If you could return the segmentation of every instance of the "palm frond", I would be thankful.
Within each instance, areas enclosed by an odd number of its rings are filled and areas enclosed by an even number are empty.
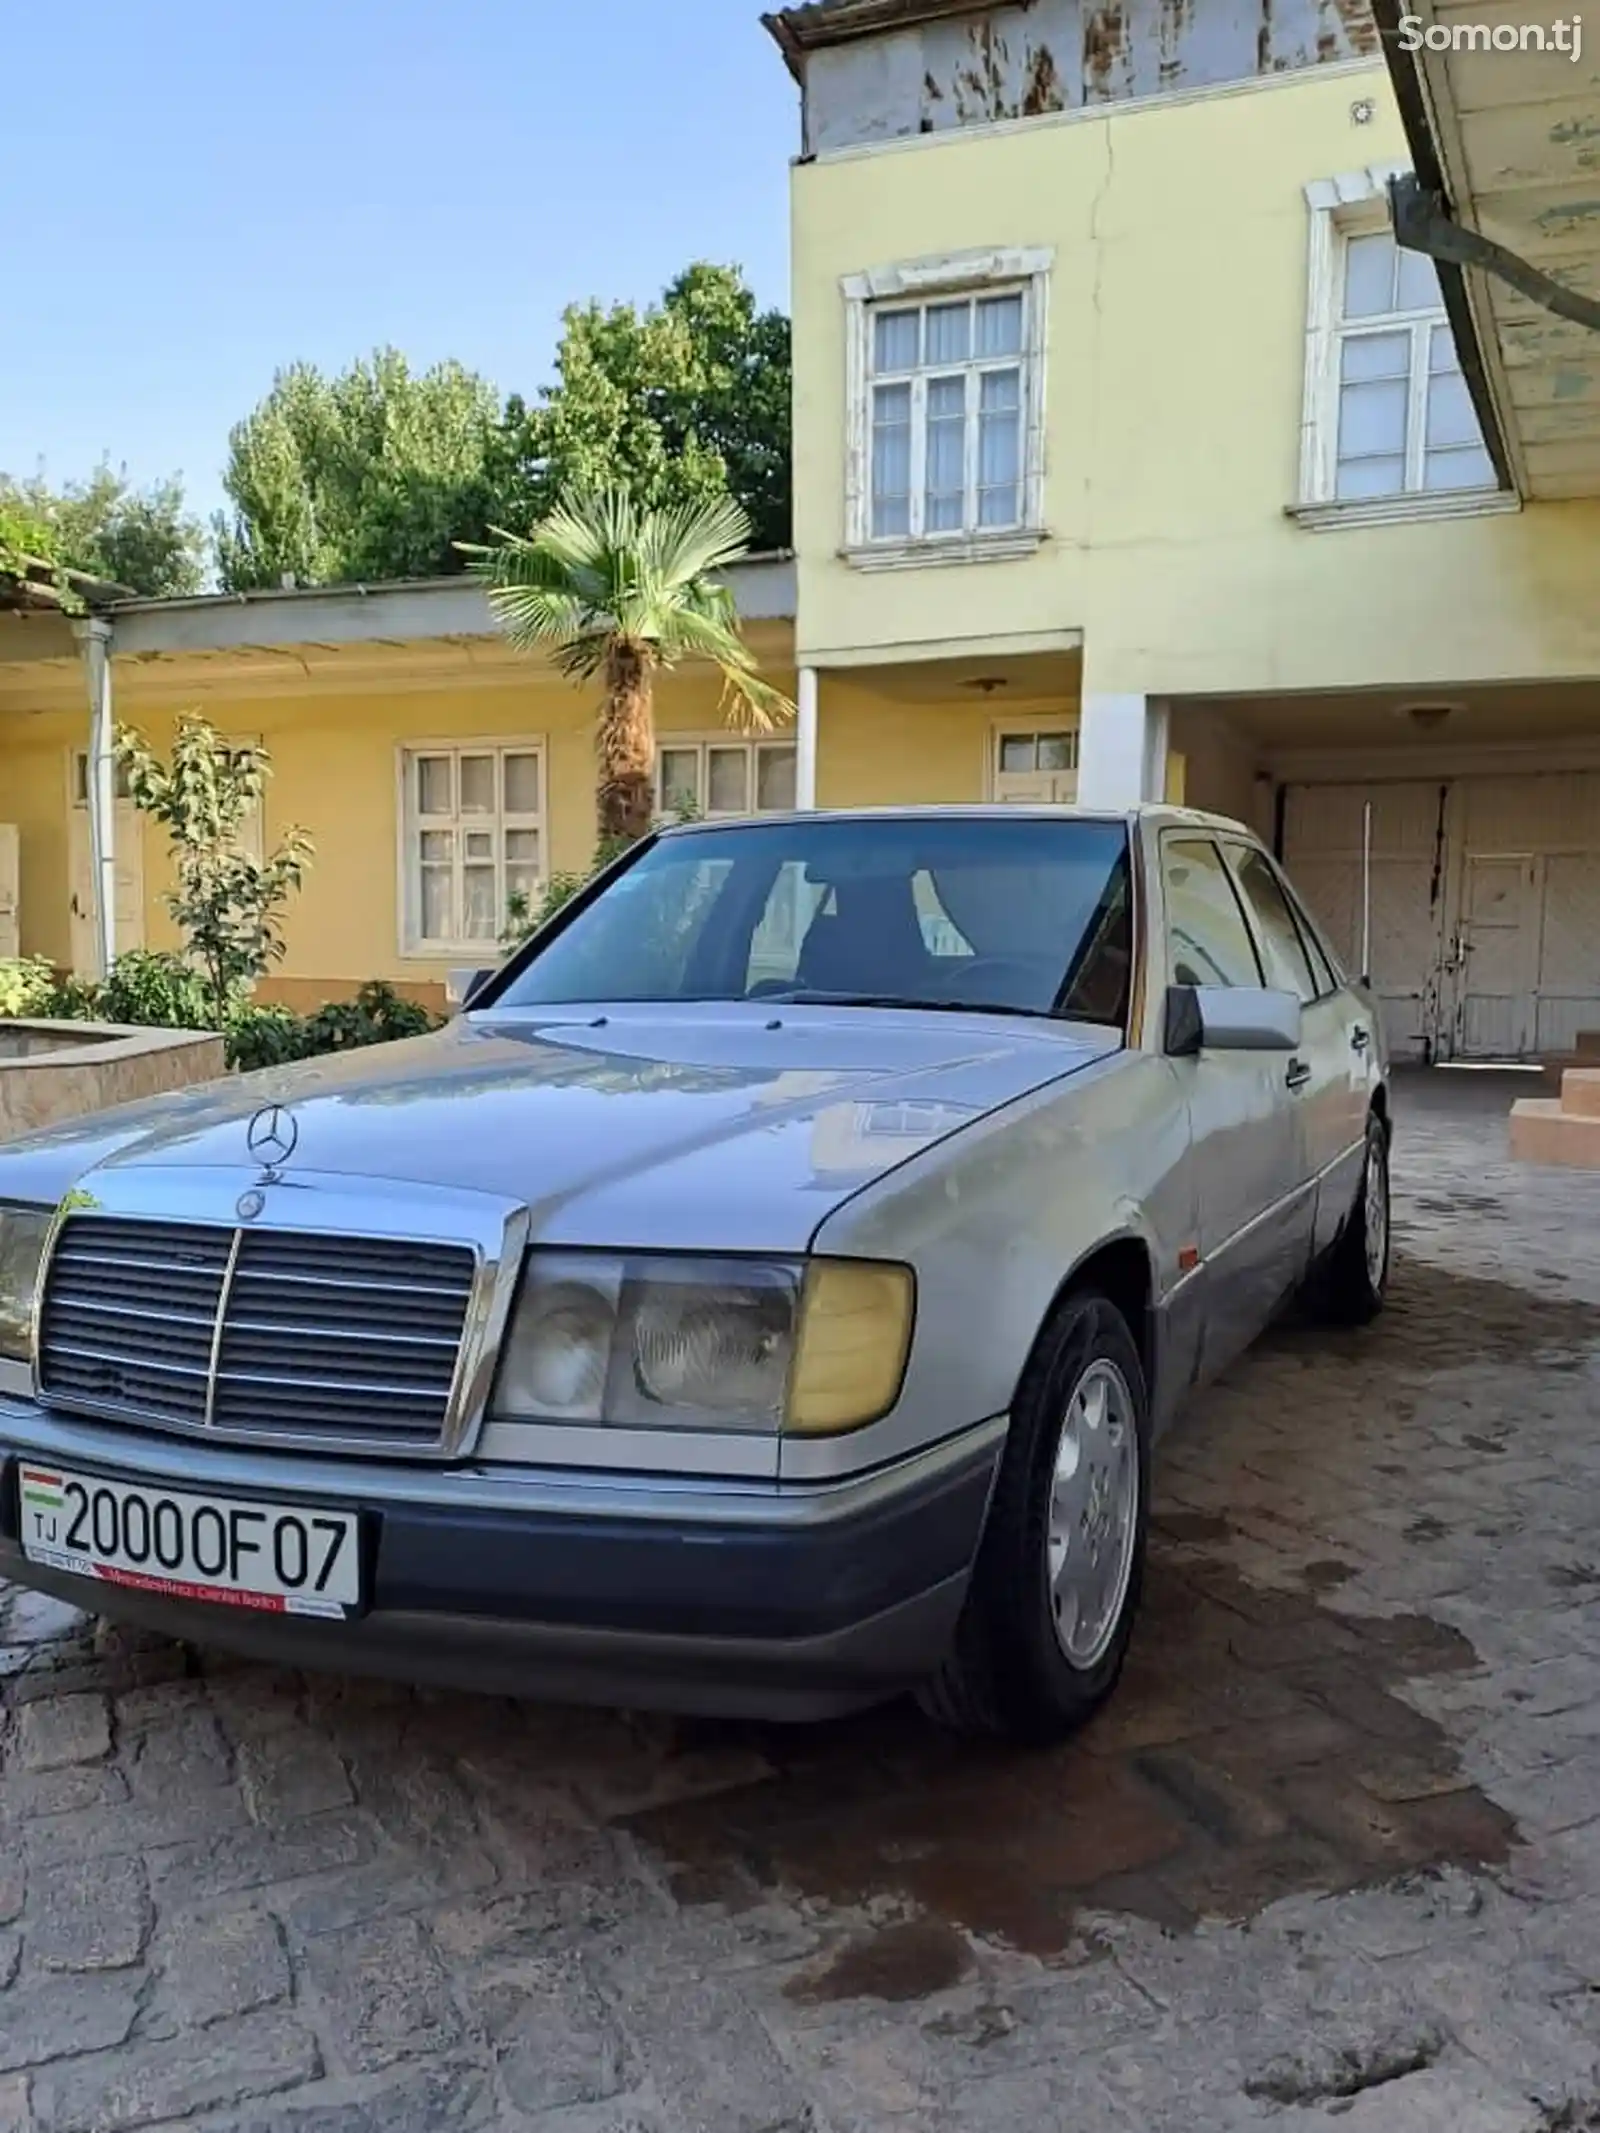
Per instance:
[[[729,496],[666,508],[649,516],[639,546],[646,571],[663,587],[688,587],[733,564],[747,552],[751,533],[750,519],[741,506]]]
[[[755,660],[741,637],[736,602],[719,575],[744,556],[750,535],[749,519],[739,504],[727,496],[653,509],[640,507],[626,487],[570,490],[527,536],[494,529],[494,544],[458,544],[471,559],[469,567],[485,584],[491,609],[510,641],[524,649],[546,649],[563,675],[584,681],[603,671],[612,652],[627,645],[650,666],[670,667],[682,659],[702,660],[720,672],[724,715],[747,731],[766,731],[794,715],[790,699],[760,678]]]

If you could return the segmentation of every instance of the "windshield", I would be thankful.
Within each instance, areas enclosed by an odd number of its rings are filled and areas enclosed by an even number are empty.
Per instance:
[[[1119,823],[1066,819],[925,816],[884,819],[802,818],[674,834],[656,843],[531,957],[495,1004],[503,1008],[583,1002],[767,1001],[973,1009],[1123,1023],[1128,989],[1132,938],[1126,832]]]

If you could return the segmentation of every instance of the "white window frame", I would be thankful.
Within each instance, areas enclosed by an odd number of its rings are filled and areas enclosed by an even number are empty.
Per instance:
[[[1048,339],[1048,291],[1054,248],[1013,248],[943,254],[848,275],[841,282],[846,328],[846,475],[844,559],[865,570],[1009,559],[1034,553],[1044,537],[1045,357]],[[876,308],[1011,293],[1023,294],[1023,345],[1013,360],[1022,372],[1021,519],[1011,527],[873,538],[871,531],[871,415],[873,314]],[[914,425],[912,485],[917,488],[921,456]]]
[[[757,756],[764,750],[786,750],[795,755],[798,773],[798,749],[793,735],[749,736],[726,730],[722,732],[658,733],[655,773],[655,803],[658,820],[672,820],[662,785],[664,758],[668,753],[697,751],[695,805],[708,820],[746,819],[759,814],[785,812],[790,810],[762,810],[757,804]],[[715,749],[744,749],[747,762],[746,789],[752,804],[747,810],[711,810],[709,806],[709,776],[708,751]]]
[[[1394,162],[1306,185],[1305,196],[1309,212],[1306,332],[1298,501],[1289,514],[1309,530],[1476,516],[1520,509],[1519,496],[1496,485],[1468,490],[1411,490],[1391,496],[1339,499],[1336,494],[1343,274],[1346,244],[1350,238],[1391,228],[1387,182],[1408,172],[1407,164]]]
[[[411,738],[398,745],[395,753],[398,952],[402,959],[435,962],[450,957],[477,957],[481,963],[497,957],[499,936],[505,922],[505,831],[530,828],[539,832],[539,884],[549,880],[549,751],[543,735],[515,736]],[[433,940],[421,932],[421,832],[425,825],[415,806],[415,762],[422,757],[448,755],[456,759],[455,784],[457,803],[451,826],[460,826],[462,818],[459,806],[459,757],[483,755],[531,755],[537,757],[540,807],[536,813],[498,811],[482,819],[496,831],[497,913],[493,939]],[[503,791],[504,771],[497,768],[497,790]],[[465,856],[458,849],[457,872]]]

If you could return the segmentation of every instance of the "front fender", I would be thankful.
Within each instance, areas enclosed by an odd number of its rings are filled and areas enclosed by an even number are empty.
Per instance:
[[[917,1326],[901,1396],[892,1414],[870,1429],[827,1443],[784,1446],[784,1474],[850,1471],[1006,1412],[1040,1329],[1063,1287],[1097,1249],[1120,1238],[1136,1238],[1149,1253],[1156,1312],[1178,1279],[1179,1255],[1192,1230],[1188,1113],[1169,1062],[1152,1054],[1122,1052],[999,1110],[867,1188],[826,1217],[813,1243],[819,1253],[892,1259],[911,1264],[917,1278]]]

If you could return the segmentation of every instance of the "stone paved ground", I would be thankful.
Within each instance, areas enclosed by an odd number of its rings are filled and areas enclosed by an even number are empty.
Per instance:
[[[1200,1404],[1165,1459],[1147,1617],[1116,1703],[1081,1742],[1036,1760],[956,1748],[903,1709],[815,1733],[671,1724],[292,1677],[91,1630],[51,1601],[0,1589],[0,2133],[192,2126],[247,2133],[543,2128],[548,2133],[967,2133],[1271,2127],[1282,2133],[1594,2133],[1600,2110],[1600,1181],[1505,1164],[1506,1078],[1458,1074],[1405,1090],[1397,1159],[1401,1249],[1389,1316],[1359,1336],[1280,1332]]]

